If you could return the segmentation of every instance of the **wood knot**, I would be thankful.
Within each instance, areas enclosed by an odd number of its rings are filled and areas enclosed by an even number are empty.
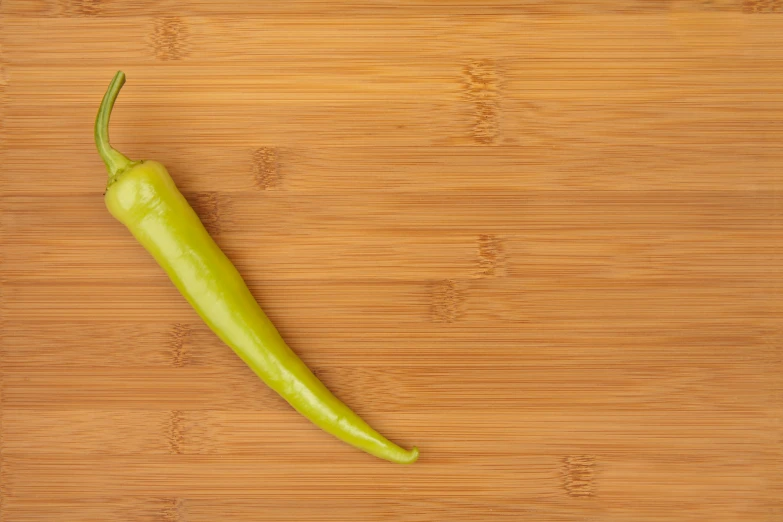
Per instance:
[[[186,522],[185,502],[183,499],[175,498],[173,499],[166,499],[162,513],[162,520],[166,522]]]
[[[103,0],[71,0],[67,5],[66,12],[73,16],[83,16],[85,17],[96,16],[100,14]]]
[[[170,454],[181,454],[184,452],[185,440],[185,422],[183,412],[175,410],[170,413],[166,427],[165,432],[168,443]]]
[[[491,144],[496,141],[499,133],[499,77],[495,61],[485,59],[471,62],[464,67],[464,83],[466,91],[466,97],[473,106],[474,116],[474,122],[471,135],[475,141],[482,144]]]
[[[783,12],[783,0],[744,0],[742,6],[742,12],[749,14],[762,14],[779,13]]]
[[[506,275],[506,261],[505,248],[502,240],[495,235],[487,234],[481,234],[478,239],[478,268],[477,275],[480,277],[496,277]]]
[[[186,325],[176,323],[171,333],[171,351],[172,365],[175,367],[182,367],[187,364],[189,357],[188,344],[191,334],[191,329]]]
[[[464,297],[464,293],[456,281],[452,280],[444,280],[433,284],[431,309],[432,317],[434,322],[451,323],[456,322],[463,315]]]
[[[194,210],[207,230],[211,235],[215,235],[219,234],[221,230],[220,215],[220,206],[219,195],[215,192],[191,193],[187,199]]]
[[[274,188],[278,186],[280,182],[280,176],[279,153],[277,148],[271,147],[261,147],[254,151],[252,157],[252,170],[256,187],[262,190],[266,190]]]
[[[188,55],[187,43],[189,30],[187,24],[178,17],[164,17],[156,20],[152,34],[152,45],[154,52],[156,58],[163,61],[171,61],[180,60]]]
[[[694,8],[706,11],[721,11],[732,12],[737,10],[739,3],[735,0],[701,0],[695,4]],[[681,3],[685,4],[686,7],[693,2],[683,0]]]
[[[582,498],[595,496],[595,476],[596,460],[594,456],[590,455],[574,455],[563,458],[563,487],[569,496]]]

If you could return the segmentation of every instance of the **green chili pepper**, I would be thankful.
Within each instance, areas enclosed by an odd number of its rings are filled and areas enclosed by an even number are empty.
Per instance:
[[[211,329],[270,387],[278,393],[294,408],[326,432],[368,453],[392,462],[408,464],[416,461],[419,453],[417,448],[407,451],[386,439],[331,393],[289,347],[254,298],[235,267],[215,243],[162,164],[154,161],[132,161],[109,145],[108,125],[113,105],[125,81],[125,74],[120,70],[113,79],[102,101],[95,123],[95,139],[97,148],[110,173],[104,199],[109,211],[116,219],[123,223],[166,272],[177,288]]]

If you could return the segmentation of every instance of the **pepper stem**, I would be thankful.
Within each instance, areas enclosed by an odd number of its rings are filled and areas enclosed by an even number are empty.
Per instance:
[[[109,141],[108,127],[112,109],[118,94],[125,82],[125,75],[122,71],[118,71],[112,80],[104,96],[96,117],[94,131],[95,142],[99,153],[107,168],[110,177],[114,177],[121,171],[127,167],[131,162],[128,158],[110,146]]]

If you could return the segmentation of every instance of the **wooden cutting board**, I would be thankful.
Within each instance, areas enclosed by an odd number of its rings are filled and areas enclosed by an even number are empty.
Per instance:
[[[2,301],[0,483],[1,521],[506,521],[581,522],[710,521],[781,522],[783,512],[783,4],[778,0],[485,1],[351,0],[228,1],[4,0],[0,57]],[[342,399],[388,437],[405,446],[419,445],[422,459],[411,467],[391,465],[343,445],[298,416],[205,327],[155,263],[103,206],[106,174],[92,142],[92,122],[106,86],[118,68],[129,76],[113,115],[113,144],[130,157],[162,161],[293,348]]]

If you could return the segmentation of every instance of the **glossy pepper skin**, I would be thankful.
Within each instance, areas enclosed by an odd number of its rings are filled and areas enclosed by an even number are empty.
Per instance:
[[[108,124],[116,97],[126,79],[121,70],[114,77],[105,95],[96,119],[95,130],[96,146],[110,173],[104,200],[110,213],[125,225],[164,270],[177,288],[211,329],[270,387],[282,396],[289,404],[323,430],[356,447],[380,458],[397,463],[410,464],[418,459],[418,448],[408,451],[389,441],[373,429],[327,389],[285,342],[252,295],[236,268],[215,243],[162,164],[154,161],[131,161],[109,145]]]

